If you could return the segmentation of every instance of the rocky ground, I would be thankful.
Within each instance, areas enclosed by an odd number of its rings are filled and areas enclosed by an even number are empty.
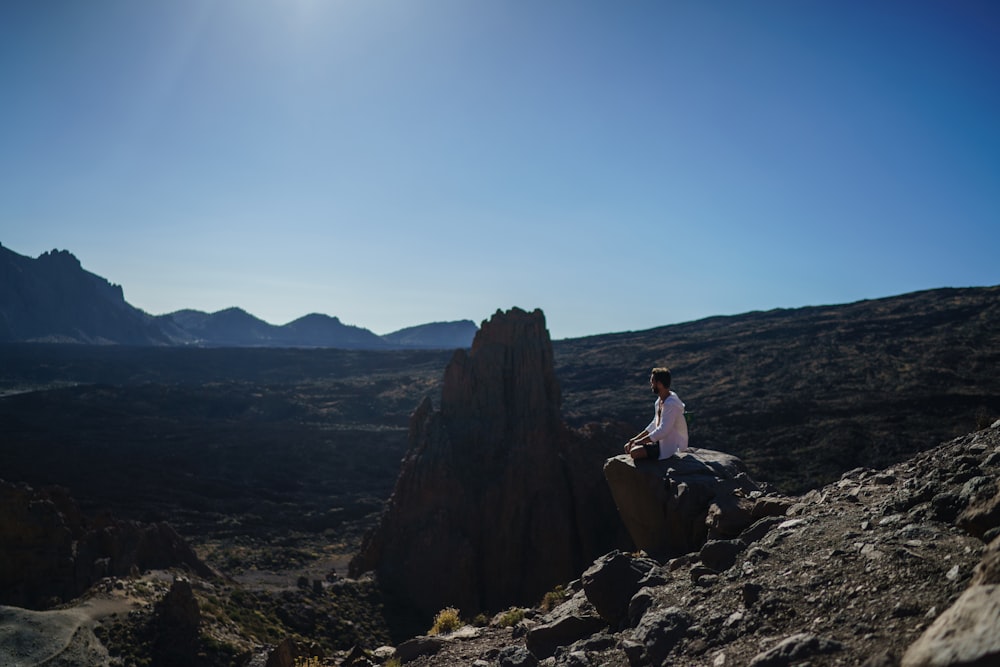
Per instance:
[[[997,510],[1000,469],[1000,421],[991,428],[961,437],[886,470],[857,469],[843,475],[840,481],[796,499],[786,516],[757,529],[753,543],[705,551],[658,565],[632,555],[623,555],[644,579],[627,590],[627,611],[619,626],[608,626],[588,599],[587,577],[570,585],[576,596],[546,615],[534,608],[516,626],[467,629],[456,638],[419,637],[397,648],[397,656],[415,667],[435,665],[533,665],[539,656],[543,665],[606,665],[667,664],[696,666],[865,665],[870,667],[899,665],[908,648],[970,587],[989,540],[996,540],[1000,523]],[[994,592],[993,615],[973,613],[982,622],[994,624],[981,633],[994,652],[983,662],[910,662],[906,664],[1000,664],[1000,633]],[[981,566],[976,583],[999,583],[995,560],[1000,543],[993,542],[994,566]]]
[[[83,665],[236,664],[264,667],[405,664],[415,667],[465,665],[512,667],[516,665],[652,665],[786,667],[1000,664],[1000,613],[995,584],[1000,583],[1000,421],[990,428],[963,436],[886,470],[856,469],[829,486],[789,500],[786,516],[763,518],[737,540],[710,542],[701,551],[660,564],[640,554],[609,553],[565,588],[565,602],[552,595],[536,608],[510,610],[491,619],[480,618],[452,632],[418,636],[389,648],[377,621],[353,617],[363,599],[371,610],[381,605],[371,581],[336,577],[252,588],[226,580],[204,580],[189,574],[154,572],[135,578],[106,578],[82,599],[44,613],[1,607],[0,655],[24,658],[23,664]],[[927,660],[911,647],[934,625],[945,623],[961,596],[979,591],[979,606],[965,607],[966,623],[934,630],[939,637],[957,636],[961,650],[949,652],[932,643]],[[354,632],[356,649],[325,650],[305,639],[334,623]],[[195,662],[162,662],[164,637],[174,646],[189,640],[197,647]],[[992,651],[982,662],[957,660],[962,651]],[[291,623],[302,630],[293,637],[282,633]],[[148,657],[154,648],[161,653],[153,664]]]

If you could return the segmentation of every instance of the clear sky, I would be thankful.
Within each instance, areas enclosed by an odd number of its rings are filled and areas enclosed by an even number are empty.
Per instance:
[[[3,0],[0,17],[0,244],[29,257],[54,248],[71,250],[87,269],[123,286],[128,302],[155,315],[188,307],[211,312],[235,305],[277,325],[315,311],[382,333],[425,322],[488,318],[497,308],[543,308],[553,338],[642,329],[720,314],[855,301],[938,287],[1000,284],[1000,3],[990,0],[717,0]]]

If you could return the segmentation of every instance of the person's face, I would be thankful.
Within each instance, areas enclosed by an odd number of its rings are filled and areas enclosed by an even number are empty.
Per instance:
[[[651,375],[649,380],[652,393],[659,395],[658,387],[659,382]]]

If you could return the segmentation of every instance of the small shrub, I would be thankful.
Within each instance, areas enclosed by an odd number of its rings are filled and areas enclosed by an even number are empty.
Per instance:
[[[401,659],[394,657],[389,659],[384,663],[383,662],[383,667],[401,667]]]
[[[489,625],[490,619],[483,613],[479,613],[472,621],[472,625],[478,627],[485,627]]]
[[[525,616],[526,611],[522,608],[512,607],[500,615],[497,620],[497,625],[500,627],[512,627],[518,624]]]
[[[545,594],[540,605],[543,612],[547,612],[550,611],[567,599],[568,593],[562,585],[557,585],[553,590]]]
[[[436,616],[433,625],[428,634],[434,636],[434,635],[451,633],[462,626],[462,622],[459,616],[459,611],[451,606],[440,611]]]

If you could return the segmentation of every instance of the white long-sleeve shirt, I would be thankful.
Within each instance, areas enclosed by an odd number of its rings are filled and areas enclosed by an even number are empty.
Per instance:
[[[657,398],[654,404],[654,418],[646,428],[650,440],[659,443],[659,459],[664,459],[688,448],[688,431],[684,413],[685,405],[672,390],[665,400]]]

